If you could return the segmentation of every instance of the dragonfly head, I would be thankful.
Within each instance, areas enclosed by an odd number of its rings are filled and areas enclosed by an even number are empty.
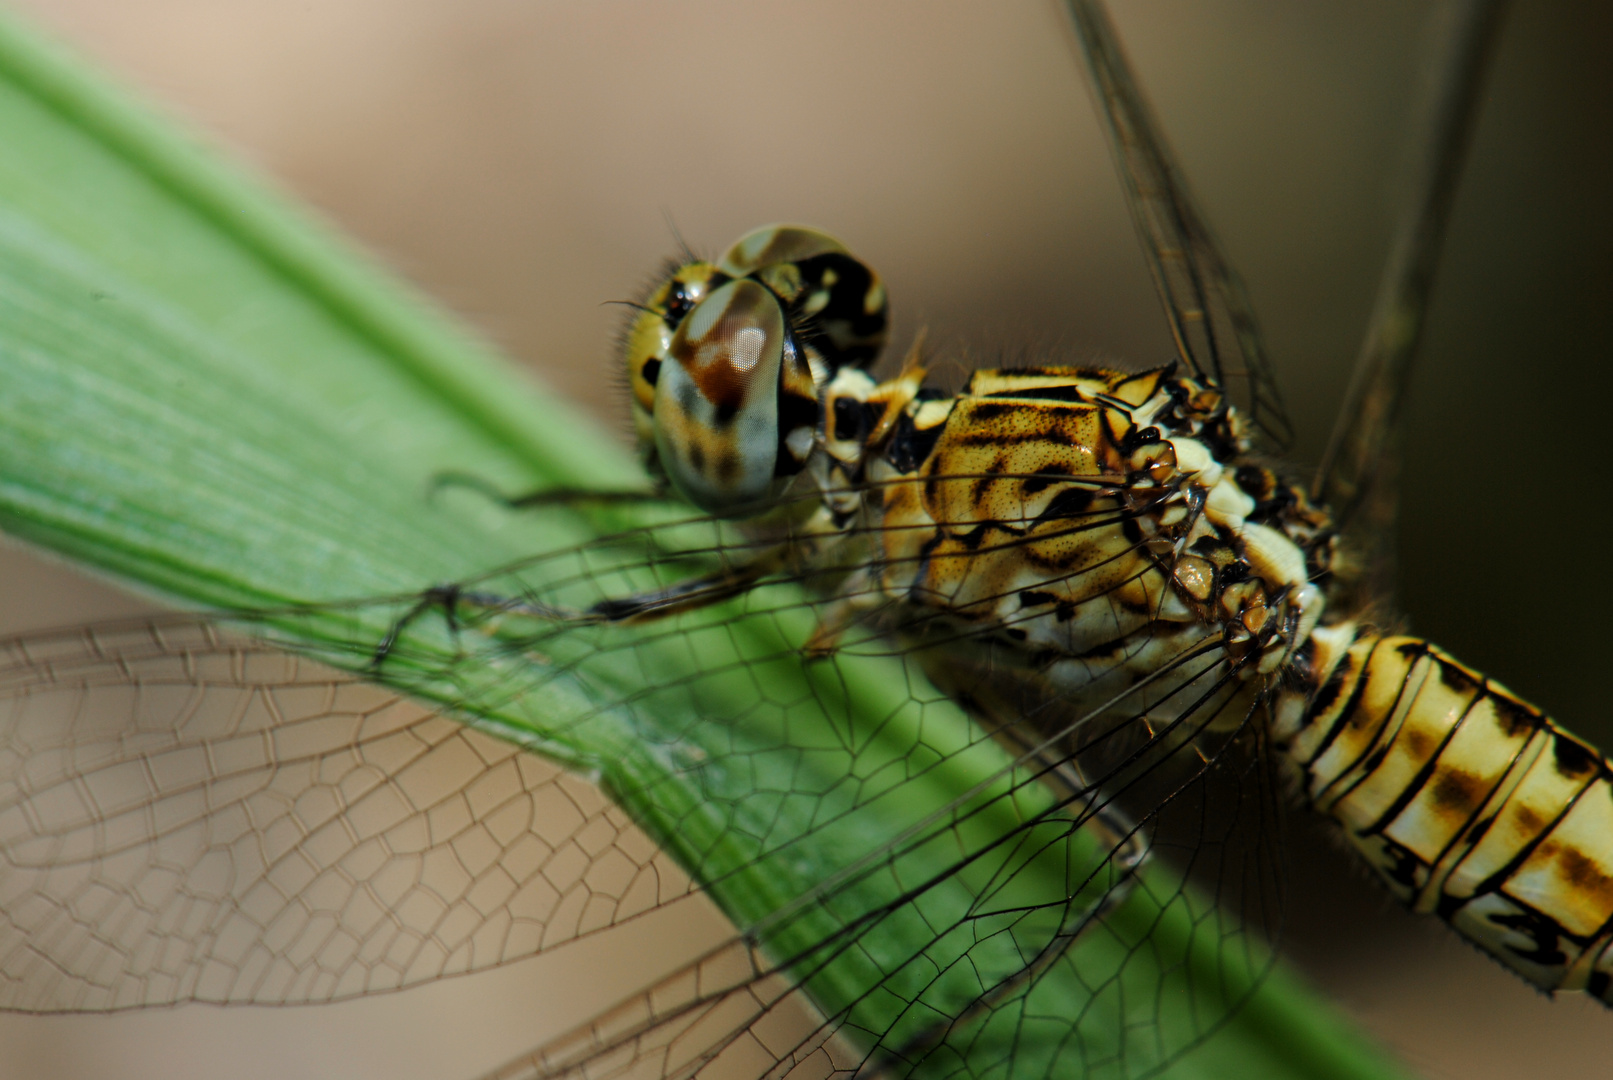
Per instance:
[[[829,235],[806,226],[775,225],[748,232],[715,262],[693,261],[677,266],[641,307],[624,334],[624,350],[639,445],[650,470],[664,475],[691,503],[713,514],[742,518],[766,511],[779,491],[804,467],[821,438],[823,390],[842,367],[866,368],[878,357],[888,330],[885,290],[878,276]]]

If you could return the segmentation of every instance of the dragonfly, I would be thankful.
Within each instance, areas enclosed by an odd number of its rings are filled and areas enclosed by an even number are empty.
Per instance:
[[[229,646],[215,645],[211,637],[186,645],[179,640],[161,640],[161,638],[140,638],[147,649],[154,652],[156,656],[142,656],[139,650],[140,646],[132,642],[125,645],[119,645],[118,648],[132,648],[132,651],[119,652],[119,664],[135,664],[144,663],[145,659],[160,659],[164,664],[180,656],[231,656],[233,664],[242,664],[242,671],[249,671],[252,660],[250,650],[232,651]],[[607,567],[590,567],[584,571],[574,572],[570,579],[580,585],[585,585],[605,579],[605,575],[617,573],[626,574],[648,566],[641,552],[629,549],[619,562]],[[699,550],[712,551],[735,551],[739,550],[732,540],[725,538],[718,538],[705,543],[690,543],[684,547],[684,553],[694,559],[694,553]],[[486,693],[507,693],[511,683],[509,679],[502,679],[499,684],[504,690],[463,690],[456,688],[452,694],[457,695],[455,700],[478,701],[487,700]],[[1107,817],[1101,812],[1085,824],[1096,824],[1112,832],[1123,832],[1126,819],[1115,810],[1115,816]],[[1105,904],[1094,901],[1077,905],[1076,910],[1081,916],[1096,920],[1105,909]],[[515,634],[515,640],[520,640],[523,650],[542,649],[542,645],[534,645],[534,631]],[[297,684],[294,679],[287,679],[283,672],[277,672],[272,683],[264,683],[276,687],[289,687]],[[501,656],[505,664],[520,664],[523,654],[512,651]],[[105,652],[93,658],[105,662],[106,656],[116,652],[109,642]],[[671,870],[662,867],[655,872],[655,877],[659,880],[663,877],[671,877]],[[25,667],[38,662],[33,655],[19,662]],[[389,658],[389,663],[399,664],[406,660],[401,651],[396,658]],[[746,667],[759,662],[755,656],[745,656],[744,661]],[[598,557],[610,562],[610,550],[598,551]],[[679,627],[679,637],[688,638],[690,631],[687,627]],[[195,679],[195,672],[186,671],[181,672],[183,679]],[[234,674],[235,670],[233,666],[230,673],[223,676],[227,679],[240,679],[240,675]],[[414,722],[404,719],[397,722],[407,729],[413,730],[410,726]],[[655,566],[673,567],[674,558]],[[1007,977],[1002,978],[1013,991],[1013,982]],[[920,1031],[915,1037],[922,1041],[926,1033]],[[423,744],[432,743],[432,737],[423,737]],[[325,991],[321,990],[314,993],[340,993],[340,990]],[[695,529],[704,529],[705,524],[689,525]],[[1077,941],[1081,936],[1081,932],[1072,932]],[[660,530],[657,535],[669,535],[665,530]],[[1129,868],[1124,866],[1115,871],[1124,870],[1129,873]],[[566,580],[566,574],[560,574],[560,580]],[[551,747],[549,753],[561,753]],[[753,616],[766,608],[753,611]],[[1077,779],[1073,781],[1079,785],[1082,781]],[[100,667],[100,664],[92,664],[92,667]],[[347,743],[339,743],[339,746],[347,746]],[[624,895],[632,892],[631,887]],[[524,613],[514,613],[518,616]]]

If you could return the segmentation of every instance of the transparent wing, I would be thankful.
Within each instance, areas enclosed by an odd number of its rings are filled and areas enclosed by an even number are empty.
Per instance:
[[[1086,69],[1108,133],[1133,217],[1180,355],[1193,374],[1220,387],[1266,437],[1273,451],[1287,446],[1292,434],[1280,391],[1241,279],[1228,263],[1199,210],[1125,58],[1101,0],[1065,0],[1086,59]]]
[[[987,1073],[1019,1060],[1087,1075],[1146,1076],[1208,1036],[1254,990],[1269,959],[1263,936],[1280,914],[1275,801],[1256,746],[1258,685],[1239,677],[1218,641],[1162,656],[1154,675],[1072,695],[1055,682],[1052,662],[1032,657],[1000,634],[882,601],[858,575],[871,535],[851,536],[848,562],[830,558],[729,591],[769,551],[711,520],[642,532],[535,560],[466,585],[456,614],[465,650],[495,676],[475,676],[461,663],[422,682],[427,691],[453,677],[463,702],[543,728],[543,737],[571,748],[611,746],[599,760],[605,786],[706,888],[744,933],[731,944],[573,1036],[512,1065],[506,1075],[694,1075],[720,1059],[759,1076],[811,1061],[814,1069]],[[803,650],[848,601],[868,601],[821,658]],[[1110,510],[1070,514],[1060,526],[1070,536],[1120,526]],[[552,702],[562,681],[582,688],[583,702],[544,722],[532,706]],[[976,549],[982,560],[1022,543],[1007,539]]]
[[[798,1080],[858,1075],[1151,1076],[1214,1032],[1251,993],[1271,960],[1255,927],[1270,927],[1280,912],[1275,799],[1240,713],[1221,737],[1204,737],[1239,706],[1222,664],[1212,662],[1191,686],[1197,701],[1177,729],[1138,736],[1139,714],[1126,714],[1075,754],[1050,754],[1057,737],[1022,755],[997,792],[959,801],[719,948],[595,1020],[491,1074],[501,1080],[536,1077],[795,1076]],[[1061,795],[1044,803],[1027,787],[1051,780]],[[1106,770],[1090,783],[1067,782],[1085,768]],[[1123,807],[1147,807],[1132,824]]]
[[[1424,120],[1415,127],[1419,151],[1407,182],[1407,211],[1398,228],[1344,404],[1312,487],[1313,497],[1331,507],[1338,529],[1349,529],[1359,549],[1352,563],[1361,568],[1355,587],[1362,602],[1391,594],[1393,583],[1392,552],[1398,490],[1395,466],[1399,445],[1399,415],[1425,321],[1442,242],[1479,109],[1484,76],[1495,47],[1505,6],[1503,0],[1474,0],[1446,5],[1439,36],[1446,49],[1443,61],[1432,69]]]
[[[551,764],[388,691],[272,648],[227,638],[201,623],[173,622],[11,642],[0,649],[0,1008],[39,1012],[106,1010],[186,1001],[280,1003],[327,1001],[491,967],[613,925],[691,893],[689,879],[599,793]]]
[[[389,683],[437,706],[415,705],[264,646],[232,646],[193,626],[14,648],[0,902],[9,920],[5,970],[11,1008],[102,1009],[168,1000],[306,1001],[385,989],[513,958],[683,896],[689,888],[626,821],[699,882],[742,932],[730,947],[512,1071],[691,1075],[721,1057],[754,1076],[809,1059],[815,1068],[982,1074],[1024,1062],[1081,1075],[1147,1076],[1206,1038],[1253,992],[1270,958],[1262,937],[1280,912],[1273,800],[1257,739],[1258,683],[1240,677],[1218,641],[1163,653],[1148,675],[1068,691],[1051,662],[950,616],[888,603],[858,573],[877,534],[847,533],[846,562],[826,555],[801,568],[771,562],[777,538],[747,538],[722,522],[700,520],[647,528],[538,558],[432,596],[232,619],[281,634],[299,620],[323,633],[322,659],[363,667],[376,652],[375,628],[405,620],[380,668]],[[439,706],[590,774],[626,814],[574,804],[556,768],[437,716]],[[1120,527],[1112,508],[1062,515],[1040,538]],[[826,657],[807,649],[850,600],[861,604]],[[1020,544],[1011,536],[977,550],[986,558]],[[1120,587],[1098,574],[1093,596]]]

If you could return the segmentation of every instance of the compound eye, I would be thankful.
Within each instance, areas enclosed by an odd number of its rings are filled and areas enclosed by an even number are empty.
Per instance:
[[[775,295],[753,280],[737,280],[721,286],[697,304],[674,332],[656,382],[653,412],[655,446],[661,465],[674,486],[693,504],[714,514],[740,516],[761,511],[773,485],[778,452],[778,398],[786,336],[785,316]]]
[[[671,339],[678,324],[707,293],[717,275],[716,269],[711,263],[696,261],[672,268],[661,284],[640,303],[634,303],[635,313],[624,328],[621,341],[631,399],[633,421],[640,448],[650,468],[655,470],[653,424],[655,390]]]
[[[719,272],[735,278],[749,276],[763,282],[782,300],[802,342],[816,351],[832,373],[846,367],[868,368],[877,360],[888,334],[888,305],[884,286],[878,274],[854,256],[836,239],[815,227],[778,224],[751,231],[730,247],[717,262]]]
[[[808,226],[776,224],[754,229],[734,243],[718,260],[718,270],[732,277],[747,276],[765,267],[782,263],[794,263],[829,254],[849,255],[847,249],[838,240],[819,229]]]

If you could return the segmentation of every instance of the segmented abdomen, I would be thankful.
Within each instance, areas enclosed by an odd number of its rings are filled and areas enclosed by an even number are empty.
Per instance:
[[[1416,911],[1437,914],[1464,936],[1546,991],[1583,989],[1613,1005],[1613,773],[1606,758],[1534,708],[1424,640],[1400,636],[1384,637],[1347,624],[1315,632],[1311,649],[1312,690],[1285,690],[1279,697],[1274,734],[1278,751],[1298,770],[1306,798],[1342,825],[1346,834],[1393,891]]]

